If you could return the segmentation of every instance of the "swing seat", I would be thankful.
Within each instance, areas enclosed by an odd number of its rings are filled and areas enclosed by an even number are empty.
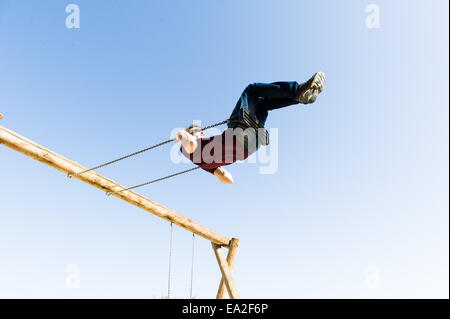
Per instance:
[[[250,112],[247,108],[241,108],[236,118],[232,119],[231,123],[229,127],[234,129],[236,128],[240,128],[244,131],[249,128],[253,129],[251,131],[255,136],[257,140],[257,147],[264,145],[268,145],[270,141],[268,132]],[[249,136],[245,135],[245,145],[248,146],[248,137]]]

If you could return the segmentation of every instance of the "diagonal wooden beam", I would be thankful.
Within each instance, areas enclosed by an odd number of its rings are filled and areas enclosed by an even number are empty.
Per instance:
[[[231,299],[239,299],[240,297],[239,295],[232,276],[231,271],[228,266],[228,264],[222,250],[220,246],[214,243],[212,243],[212,247],[214,251],[220,269],[229,295]]]
[[[168,221],[173,223],[210,241],[216,244],[228,247],[230,243],[230,239],[182,215],[131,190],[128,190],[112,195]],[[87,169],[87,168],[52,151],[0,125],[0,143],[10,148],[41,162],[54,168],[66,174],[74,174]],[[114,181],[92,171],[77,176],[73,177],[79,180],[97,188],[105,192],[114,192],[126,188]]]
[[[227,263],[231,273],[232,271],[234,266],[234,262],[237,254],[237,250],[239,245],[239,239],[235,238],[232,238],[230,244],[227,257]],[[224,299],[226,291],[225,282],[223,277],[222,276],[220,283],[218,291],[216,297],[218,299]]]

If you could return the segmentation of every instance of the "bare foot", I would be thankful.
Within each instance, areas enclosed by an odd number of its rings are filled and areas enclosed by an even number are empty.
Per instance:
[[[222,167],[218,167],[214,172],[214,174],[222,183],[227,184],[233,184],[233,178],[231,174],[223,168]]]

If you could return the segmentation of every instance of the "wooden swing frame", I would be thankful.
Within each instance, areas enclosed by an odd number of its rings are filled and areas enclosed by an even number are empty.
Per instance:
[[[72,177],[97,188],[105,192],[113,193],[114,196],[181,227],[210,241],[220,269],[222,276],[216,298],[221,299],[225,298],[226,291],[231,299],[236,299],[240,298],[234,281],[232,275],[232,271],[239,243],[239,239],[235,238],[229,238],[201,225],[194,221],[132,190],[127,190],[114,194],[114,192],[127,188],[93,171]],[[66,174],[74,174],[86,170],[87,168],[48,149],[0,125],[0,143],[10,148],[58,170]],[[228,248],[228,254],[226,259],[221,247]]]

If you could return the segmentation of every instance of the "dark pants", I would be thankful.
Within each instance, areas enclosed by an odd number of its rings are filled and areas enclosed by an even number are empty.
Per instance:
[[[298,98],[300,85],[296,82],[275,82],[270,84],[260,83],[256,83],[248,85],[242,94],[235,107],[230,117],[237,116],[241,108],[247,108],[250,112],[259,122],[264,127],[268,114],[268,111],[292,105],[299,103]]]

